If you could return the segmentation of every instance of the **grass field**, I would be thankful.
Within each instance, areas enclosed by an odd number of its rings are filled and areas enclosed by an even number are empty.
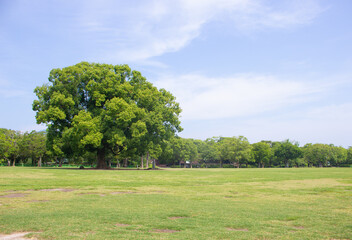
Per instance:
[[[175,169],[155,171],[119,171],[23,168],[1,167],[0,172],[0,234],[8,234],[22,232],[32,232],[26,236],[40,239],[352,239],[352,168],[296,169]]]

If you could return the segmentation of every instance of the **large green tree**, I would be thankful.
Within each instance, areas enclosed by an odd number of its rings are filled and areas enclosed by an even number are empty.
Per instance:
[[[48,141],[58,148],[65,146],[59,150],[69,152],[89,151],[97,153],[97,168],[107,168],[105,156],[109,150],[117,155],[128,150],[133,150],[141,155],[149,150],[149,146],[155,146],[161,143],[163,139],[167,139],[174,135],[177,131],[181,131],[179,116],[181,110],[173,95],[164,89],[159,90],[149,82],[137,71],[133,71],[126,65],[112,65],[82,62],[76,65],[60,69],[53,69],[49,76],[49,83],[35,89],[38,100],[33,101],[33,109],[36,113],[37,123],[46,123],[48,127]],[[58,140],[65,139],[69,144],[69,150],[66,144]]]

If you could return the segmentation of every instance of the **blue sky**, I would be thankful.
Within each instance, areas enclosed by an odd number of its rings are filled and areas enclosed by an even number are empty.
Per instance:
[[[181,119],[184,130],[179,136],[203,139],[214,136],[246,136],[251,143],[263,140],[280,141],[286,139],[296,140],[302,145],[306,143],[330,143],[347,147],[352,145],[352,27],[352,0],[331,1],[325,0],[212,0],[92,1],[0,0],[0,127],[24,131],[45,129],[45,126],[36,125],[31,105],[35,97],[33,91],[35,87],[46,83],[51,69],[65,67],[84,61],[117,64],[128,64],[134,69],[139,71],[159,88],[164,87],[175,95],[183,110]]]

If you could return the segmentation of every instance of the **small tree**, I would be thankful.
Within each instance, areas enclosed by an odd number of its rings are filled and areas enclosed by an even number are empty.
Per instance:
[[[22,136],[20,132],[12,130],[2,128],[1,130],[0,128],[0,157],[5,159],[7,162],[8,166],[15,166],[16,162],[20,155],[20,145],[22,140]]]
[[[247,164],[252,161],[252,157],[251,146],[247,139],[248,138],[246,138],[242,136],[238,136],[240,137],[225,138],[221,139],[220,144],[220,150],[222,159],[224,159],[228,160],[233,163],[235,167],[239,168],[241,164]]]
[[[282,162],[283,162],[286,168],[290,166],[290,164],[294,159],[299,158],[302,154],[302,152],[297,142],[292,143],[291,141],[287,140],[282,142],[281,143],[275,150],[275,156]]]
[[[268,165],[273,155],[272,149],[271,148],[269,144],[265,142],[260,142],[252,144],[253,149],[252,147],[253,156],[255,160],[258,165],[258,167],[260,167],[264,168],[266,164],[267,165]]]

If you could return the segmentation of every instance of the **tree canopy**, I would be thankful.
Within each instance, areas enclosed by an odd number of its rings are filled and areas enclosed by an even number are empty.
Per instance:
[[[86,151],[97,152],[97,168],[107,168],[105,156],[109,150],[116,155],[128,152],[142,155],[149,151],[156,151],[164,139],[168,139],[183,129],[180,125],[179,116],[181,109],[172,94],[164,89],[158,89],[149,82],[137,71],[133,71],[126,65],[112,65],[82,62],[76,65],[60,69],[53,69],[49,76],[49,83],[35,89],[38,100],[33,101],[33,109],[36,113],[37,123],[46,123],[48,128],[48,144],[56,154],[66,153],[72,154]]]
[[[290,163],[290,162],[299,157],[302,155],[302,151],[299,147],[299,144],[296,142],[292,142],[288,140],[282,142],[275,148],[274,153],[275,157],[280,161],[284,163],[285,167],[289,167]]]

